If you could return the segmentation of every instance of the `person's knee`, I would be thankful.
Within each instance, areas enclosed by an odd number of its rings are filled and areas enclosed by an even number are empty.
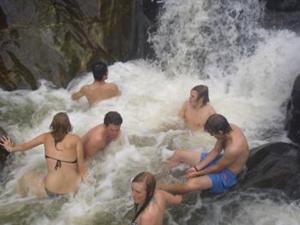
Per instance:
[[[177,151],[176,149],[173,156],[178,157],[182,157],[184,155],[185,151],[181,149],[177,149]]]

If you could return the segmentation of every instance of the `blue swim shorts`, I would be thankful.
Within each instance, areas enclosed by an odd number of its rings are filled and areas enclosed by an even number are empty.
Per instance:
[[[215,193],[219,193],[227,191],[229,189],[234,186],[237,182],[237,178],[235,174],[228,169],[226,168],[224,168],[224,169],[216,173],[208,174],[208,175],[212,182],[212,186],[210,190],[210,192]],[[211,166],[216,164],[218,160],[222,157],[222,155],[218,155],[213,161],[209,163],[207,167]],[[208,153],[207,154],[206,152],[201,154],[200,159],[201,160],[205,159],[207,157]]]

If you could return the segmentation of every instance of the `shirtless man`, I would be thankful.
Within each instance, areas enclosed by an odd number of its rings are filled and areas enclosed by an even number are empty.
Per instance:
[[[193,166],[186,171],[186,175],[189,179],[184,183],[176,184],[164,184],[160,185],[160,188],[169,192],[179,194],[184,194],[192,191],[210,189],[211,192],[216,193],[224,192],[237,183],[237,176],[244,168],[249,155],[249,149],[247,141],[241,129],[234,125],[228,123],[225,117],[219,114],[214,114],[209,117],[205,125],[205,130],[217,139],[214,148],[208,153],[202,153],[201,156],[198,152],[192,151],[177,150],[173,156],[169,160],[170,166],[176,166],[178,163],[183,162],[191,166]],[[220,153],[224,150],[223,154]]]
[[[72,99],[75,100],[79,100],[82,96],[86,97],[90,105],[91,106],[100,101],[114,97],[120,95],[120,92],[116,84],[112,83],[108,83],[105,81],[108,77],[108,71],[107,66],[106,64],[102,62],[97,62],[99,63],[94,64],[92,69],[94,78],[94,82],[93,83],[88,85],[84,85],[79,91],[72,94]]]
[[[206,121],[209,116],[215,113],[215,111],[211,105],[209,104],[208,87],[204,85],[198,85],[194,87],[193,87],[190,92],[190,96],[189,100],[185,101],[179,113],[179,117],[181,117],[184,121],[187,127],[193,131],[203,130],[204,125]]]
[[[84,157],[85,159],[96,154],[97,151],[101,151],[102,150],[112,141],[117,139],[119,135],[120,131],[120,128],[123,121],[121,115],[117,112],[113,111],[109,111],[105,116],[104,120],[104,124],[101,124],[93,128],[86,133],[82,138],[84,153]]]

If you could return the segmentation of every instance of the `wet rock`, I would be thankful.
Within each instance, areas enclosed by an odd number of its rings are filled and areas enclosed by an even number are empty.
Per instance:
[[[146,15],[148,19],[152,21],[156,21],[158,17],[160,11],[162,7],[164,2],[160,0],[143,0],[143,11],[145,15]]]
[[[244,177],[240,180],[238,185],[233,189],[242,191],[246,189],[253,188],[262,189],[276,189],[281,191],[285,193],[288,197],[292,199],[296,199],[300,198],[300,191],[299,187],[300,183],[300,147],[296,145],[287,143],[277,142],[279,143],[272,143],[256,148],[251,151],[251,156],[247,163],[247,171]]]
[[[0,172],[1,172],[5,164],[5,162],[9,154],[0,144]],[[7,136],[7,134],[0,126],[0,137],[5,136]]]
[[[263,26],[269,29],[287,29],[292,30],[298,33],[300,32],[300,19],[299,21],[300,13],[300,1],[296,0],[262,0],[265,4],[266,9],[265,9],[262,21],[261,21]]]
[[[295,81],[289,102],[287,111],[286,128],[288,131],[288,136],[290,139],[296,143],[300,144],[300,76],[299,74]]]
[[[267,0],[266,3],[266,8],[271,10],[280,11],[288,11],[286,12],[295,11],[299,11],[300,9],[300,2],[297,0]]]
[[[6,16],[3,11],[1,7],[0,8],[0,30],[2,30],[8,28],[7,21],[6,20]]]
[[[22,88],[37,89],[41,78],[51,81],[58,87],[66,87],[69,81],[83,72],[88,71],[88,65],[97,60],[101,60],[110,64],[116,61],[125,61],[136,58],[146,57],[151,48],[147,42],[148,35],[147,31],[152,22],[144,13],[143,1],[135,0],[93,0],[89,1],[79,0],[56,0],[44,1],[34,0],[30,1],[22,0],[2,0],[0,4],[0,87],[6,90],[13,90]]]

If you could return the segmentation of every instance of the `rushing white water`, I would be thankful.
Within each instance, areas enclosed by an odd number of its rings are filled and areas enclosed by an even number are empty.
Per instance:
[[[13,92],[1,91],[0,102],[1,126],[14,136],[15,141],[20,143],[48,130],[53,115],[60,111],[66,111],[70,117],[75,133],[82,135],[92,127],[102,122],[105,112],[112,110],[119,111],[124,119],[121,138],[106,149],[104,154],[99,154],[88,162],[89,174],[76,196],[66,200],[38,200],[31,196],[22,198],[16,194],[15,187],[17,181],[25,173],[32,170],[45,170],[43,149],[39,147],[35,150],[24,153],[16,153],[6,166],[4,180],[0,188],[0,224],[72,224],[76,225],[115,224],[126,224],[132,206],[129,179],[141,171],[147,170],[158,175],[159,180],[177,179],[165,175],[161,162],[169,150],[180,147],[207,149],[213,144],[212,139],[204,135],[196,143],[188,132],[174,127],[180,127],[177,113],[183,102],[188,97],[190,88],[198,84],[205,84],[209,86],[211,103],[217,111],[242,128],[249,141],[251,148],[267,142],[280,139],[288,141],[283,130],[285,114],[285,102],[290,94],[293,81],[300,70],[300,37],[289,30],[269,31],[258,26],[257,21],[262,13],[259,1],[236,1],[167,0],[157,33],[150,35],[158,60],[153,63],[143,60],[112,64],[109,68],[109,80],[117,83],[123,93],[120,97],[108,100],[90,108],[84,99],[77,103],[70,100],[70,94],[83,85],[92,82],[92,74],[89,73],[71,82],[67,90],[54,88],[47,81],[42,81],[39,89],[35,91],[27,91],[21,90]],[[300,208],[297,202],[290,204],[282,199],[275,201],[254,193],[240,193],[229,201],[218,201],[210,207],[205,215],[197,210],[204,204],[198,196],[193,204],[187,203],[169,210],[166,224],[198,224],[197,217],[206,224],[300,224]],[[234,219],[230,218],[225,208],[239,202],[239,209],[235,211]]]

